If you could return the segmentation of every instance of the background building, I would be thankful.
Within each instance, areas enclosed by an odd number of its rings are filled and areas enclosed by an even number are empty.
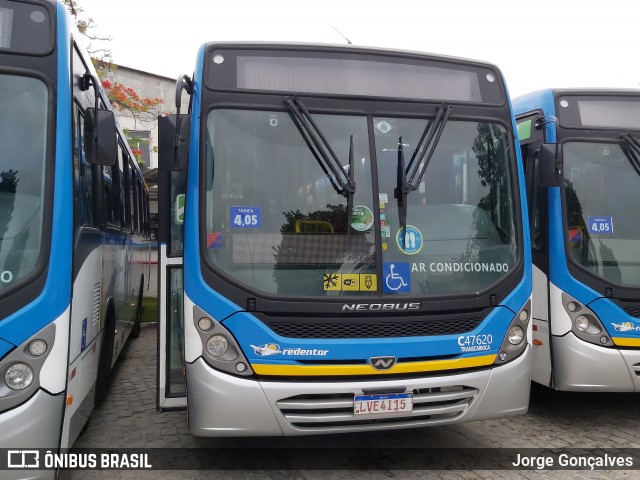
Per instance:
[[[157,215],[158,211],[157,200],[157,173],[158,157],[157,150],[158,144],[157,115],[176,113],[175,103],[176,79],[166,77],[124,66],[111,63],[103,63],[98,66],[104,71],[103,82],[107,79],[112,85],[119,84],[131,89],[142,99],[160,99],[162,103],[146,112],[133,112],[127,109],[120,110],[117,106],[114,110],[119,123],[125,131],[132,149],[141,151],[139,161],[140,165],[150,189],[150,215],[152,234],[157,232]],[[189,102],[189,96],[183,90],[182,95],[182,112],[186,114]]]

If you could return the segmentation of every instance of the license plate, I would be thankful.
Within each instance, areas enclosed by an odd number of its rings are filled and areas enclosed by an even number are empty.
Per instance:
[[[396,413],[407,412],[412,412],[412,394],[408,393],[401,393],[399,394],[358,395],[354,396],[354,415],[361,415],[390,414]]]

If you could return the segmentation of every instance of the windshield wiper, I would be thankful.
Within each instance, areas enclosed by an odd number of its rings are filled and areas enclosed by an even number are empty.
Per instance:
[[[303,103],[298,97],[290,97],[288,96],[284,99],[294,123],[300,132],[310,150],[337,193],[344,196],[350,201],[356,190],[356,185],[354,180],[353,139],[353,134],[350,138],[349,159],[349,173],[347,173],[326,138],[318,127]]]
[[[629,147],[629,151],[627,153],[623,148],[623,152],[627,158],[638,175],[640,175],[640,141],[634,137],[631,133],[626,133],[622,135],[622,139],[625,140]]]
[[[443,104],[437,110],[435,119],[427,124],[416,147],[408,166],[405,169],[404,154],[402,142],[402,137],[399,138],[398,153],[397,182],[397,186],[393,193],[398,203],[400,226],[404,232],[406,228],[407,206],[407,197],[409,193],[418,189],[445,127],[451,112],[452,106]],[[420,151],[423,146],[424,143],[424,148]]]

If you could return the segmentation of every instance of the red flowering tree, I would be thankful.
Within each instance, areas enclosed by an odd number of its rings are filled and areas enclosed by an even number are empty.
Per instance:
[[[77,0],[62,0],[75,19],[78,30],[89,40],[88,50],[107,96],[113,108],[121,112],[126,111],[133,117],[135,130],[139,121],[147,124],[157,122],[157,116],[163,103],[162,99],[149,97],[143,98],[133,89],[122,84],[108,79],[109,73],[118,67],[111,63],[111,51],[103,46],[103,42],[110,41],[111,37],[104,37],[93,34],[92,30],[97,26],[92,18],[83,19],[78,16],[84,11],[78,4]],[[149,142],[149,140],[132,136],[125,130],[127,136],[130,143],[138,146],[142,143]],[[141,149],[132,149],[134,155],[139,163],[143,163]]]

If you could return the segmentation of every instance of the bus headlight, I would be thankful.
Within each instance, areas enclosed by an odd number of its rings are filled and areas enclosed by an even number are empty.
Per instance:
[[[223,355],[227,352],[228,348],[228,342],[224,336],[220,335],[214,335],[207,341],[206,345],[207,351],[211,356],[218,357]]]
[[[25,402],[41,387],[41,369],[52,352],[55,343],[56,323],[51,323],[28,338],[2,358],[0,362],[0,412],[4,412]],[[63,371],[59,374],[64,376]]]
[[[507,330],[494,364],[498,365],[506,363],[513,360],[522,354],[525,350],[528,344],[526,340],[528,327],[531,316],[531,301],[529,300],[512,320]]]
[[[614,342],[606,335],[602,335],[605,331],[604,327],[594,312],[585,305],[563,292],[562,295],[562,302],[566,312],[569,316],[571,320],[571,330],[574,335],[583,341],[602,346],[614,346]]]
[[[13,390],[23,390],[29,387],[33,383],[34,377],[33,369],[28,365],[24,363],[17,363],[12,365],[6,370],[5,377],[5,382],[7,386]]]
[[[524,340],[525,334],[523,329],[519,325],[515,325],[509,328],[507,337],[509,342],[513,345],[518,345]]]
[[[575,320],[575,325],[578,330],[582,332],[584,332],[589,328],[590,324],[589,320],[586,316],[582,315],[579,315]]]
[[[239,345],[232,334],[219,322],[200,308],[194,305],[193,310],[193,321],[202,344],[202,358],[209,366],[221,371],[235,375],[246,376],[250,376],[254,374],[249,362],[244,355]]]

